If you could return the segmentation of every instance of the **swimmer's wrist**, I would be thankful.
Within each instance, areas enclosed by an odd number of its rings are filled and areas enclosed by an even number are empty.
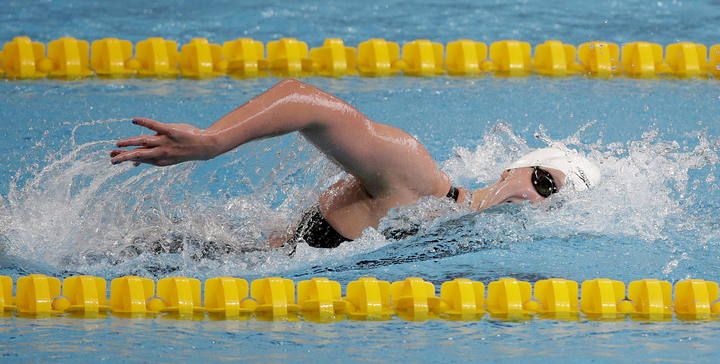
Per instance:
[[[210,152],[207,159],[211,159],[227,152],[253,139],[246,134],[246,132],[233,130],[232,128],[222,129],[214,129],[211,127],[202,131],[203,140],[203,144],[207,145]]]
[[[202,159],[207,160],[212,159],[222,154],[226,151],[223,147],[223,144],[221,139],[217,132],[205,129],[200,134],[205,151],[204,155]]]

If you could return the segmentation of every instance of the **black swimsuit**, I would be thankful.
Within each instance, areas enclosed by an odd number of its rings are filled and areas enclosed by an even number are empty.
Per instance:
[[[336,231],[322,215],[318,203],[304,212],[301,220],[293,236],[289,242],[293,245],[297,244],[301,240],[305,242],[310,246],[316,248],[335,248],[344,242],[353,240],[345,237]],[[451,186],[446,196],[457,202],[459,196],[459,192],[458,188]]]

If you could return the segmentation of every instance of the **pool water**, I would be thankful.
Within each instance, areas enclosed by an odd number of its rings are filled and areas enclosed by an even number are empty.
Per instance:
[[[328,251],[300,246],[294,256],[265,248],[265,237],[297,220],[297,211],[312,204],[322,190],[339,177],[340,171],[296,134],[252,143],[216,159],[166,168],[110,166],[108,153],[116,139],[142,132],[129,122],[133,115],[206,126],[277,82],[279,78],[194,80],[94,79],[72,82],[46,80],[0,81],[0,275],[48,274],[60,277],[88,273],[110,279],[131,273],[156,278],[184,275],[203,279],[231,274],[248,280],[277,274],[297,281],[321,275],[344,284],[365,275],[393,281],[417,275],[437,284],[460,276],[487,282],[506,276],[530,281],[557,276],[578,281],[602,276],[627,282],[643,278],[720,280],[720,172],[720,91],[718,80],[653,80],[482,76],[478,77],[302,79],[350,102],[373,119],[405,129],[421,141],[457,185],[478,188],[494,181],[507,164],[532,148],[560,142],[582,151],[601,166],[604,183],[588,193],[562,192],[540,206],[505,206],[477,215],[435,198],[391,212],[378,229],[368,229],[359,240]],[[479,321],[377,322],[344,321],[330,324],[306,322],[135,320],[112,317],[97,319],[60,318],[34,320],[9,316],[0,319],[0,351],[4,362],[51,361],[317,361],[511,361],[716,362],[720,337],[719,321],[615,322],[536,320],[508,322],[485,318]],[[487,41],[514,38],[536,43],[555,38],[574,44],[592,40],[673,42],[689,40],[710,45],[720,42],[712,25],[720,21],[720,9],[711,2],[611,2],[593,5],[567,1],[550,8],[542,2],[488,2],[484,3],[406,2],[321,3],[213,2],[200,9],[192,2],[103,4],[88,1],[8,2],[0,16],[0,41],[22,34],[44,42],[66,35],[93,40],[107,35],[136,41],[158,35],[184,43],[193,37],[206,37],[215,43],[247,35],[265,42],[289,35],[318,46],[325,37],[342,37],[350,46],[375,36],[402,42],[425,37],[445,43],[461,37]],[[419,235],[400,240],[386,240],[380,231],[410,225],[420,226]]]

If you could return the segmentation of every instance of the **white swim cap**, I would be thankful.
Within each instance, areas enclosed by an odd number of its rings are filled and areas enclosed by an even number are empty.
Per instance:
[[[574,150],[569,149],[563,146],[561,147],[555,146],[551,147],[538,149],[523,156],[505,169],[509,169],[538,166],[560,170],[566,175],[566,182],[572,185],[576,191],[583,191],[596,185],[600,182],[601,176],[599,168],[592,162]]]

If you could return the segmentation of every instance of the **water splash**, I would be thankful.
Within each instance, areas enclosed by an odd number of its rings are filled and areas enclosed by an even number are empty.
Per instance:
[[[442,199],[426,198],[415,204],[391,211],[377,229],[368,228],[360,239],[332,250],[319,250],[300,245],[292,257],[286,250],[270,250],[265,242],[271,234],[288,229],[298,217],[298,211],[316,201],[319,192],[340,177],[339,170],[299,137],[290,137],[288,145],[270,142],[247,145],[221,159],[204,163],[188,163],[167,168],[110,166],[107,154],[113,140],[77,143],[76,132],[82,128],[106,127],[121,120],[102,120],[77,125],[63,151],[51,154],[44,166],[30,166],[17,171],[6,198],[0,197],[0,240],[2,264],[46,266],[49,272],[86,273],[113,276],[124,274],[156,275],[181,274],[200,276],[231,274],[258,275],[301,270],[312,273],[387,265],[453,256],[483,249],[553,237],[564,238],[577,235],[637,238],[648,241],[662,240],[683,231],[704,231],[704,237],[718,237],[718,229],[691,211],[702,193],[717,190],[718,142],[698,131],[695,146],[664,140],[657,130],[648,130],[640,140],[618,143],[580,144],[582,132],[592,125],[586,125],[566,139],[552,140],[541,127],[536,136],[545,144],[562,143],[579,149],[602,168],[603,182],[590,192],[563,191],[541,205],[506,206],[477,214]],[[500,122],[487,131],[474,150],[456,146],[454,156],[441,165],[456,184],[478,187],[494,181],[506,165],[530,150],[529,142],[515,134],[510,126]],[[387,231],[418,230],[417,236],[387,240]]]
[[[691,206],[699,193],[706,188],[712,190],[716,189],[715,178],[718,161],[718,145],[701,132],[694,134],[698,144],[694,147],[682,146],[676,141],[661,140],[658,130],[647,130],[641,139],[624,143],[604,143],[581,144],[581,136],[593,123],[588,123],[566,139],[554,140],[549,137],[541,126],[535,137],[549,146],[559,143],[578,149],[599,166],[603,175],[601,185],[588,192],[564,191],[552,197],[553,201],[536,206],[525,205],[519,210],[524,216],[525,228],[543,234],[566,236],[574,234],[591,234],[611,236],[634,236],[648,241],[666,239],[669,231],[680,229],[695,229],[694,222],[685,220],[681,226],[677,222],[688,218],[687,208]],[[481,144],[473,151],[463,148],[456,148],[456,157],[445,162],[443,168],[456,181],[481,185],[495,180],[505,167],[524,154],[530,151],[527,142],[517,137],[508,125],[500,123],[484,136]],[[707,176],[688,186],[692,173],[707,172]],[[538,213],[539,209],[551,213]]]

